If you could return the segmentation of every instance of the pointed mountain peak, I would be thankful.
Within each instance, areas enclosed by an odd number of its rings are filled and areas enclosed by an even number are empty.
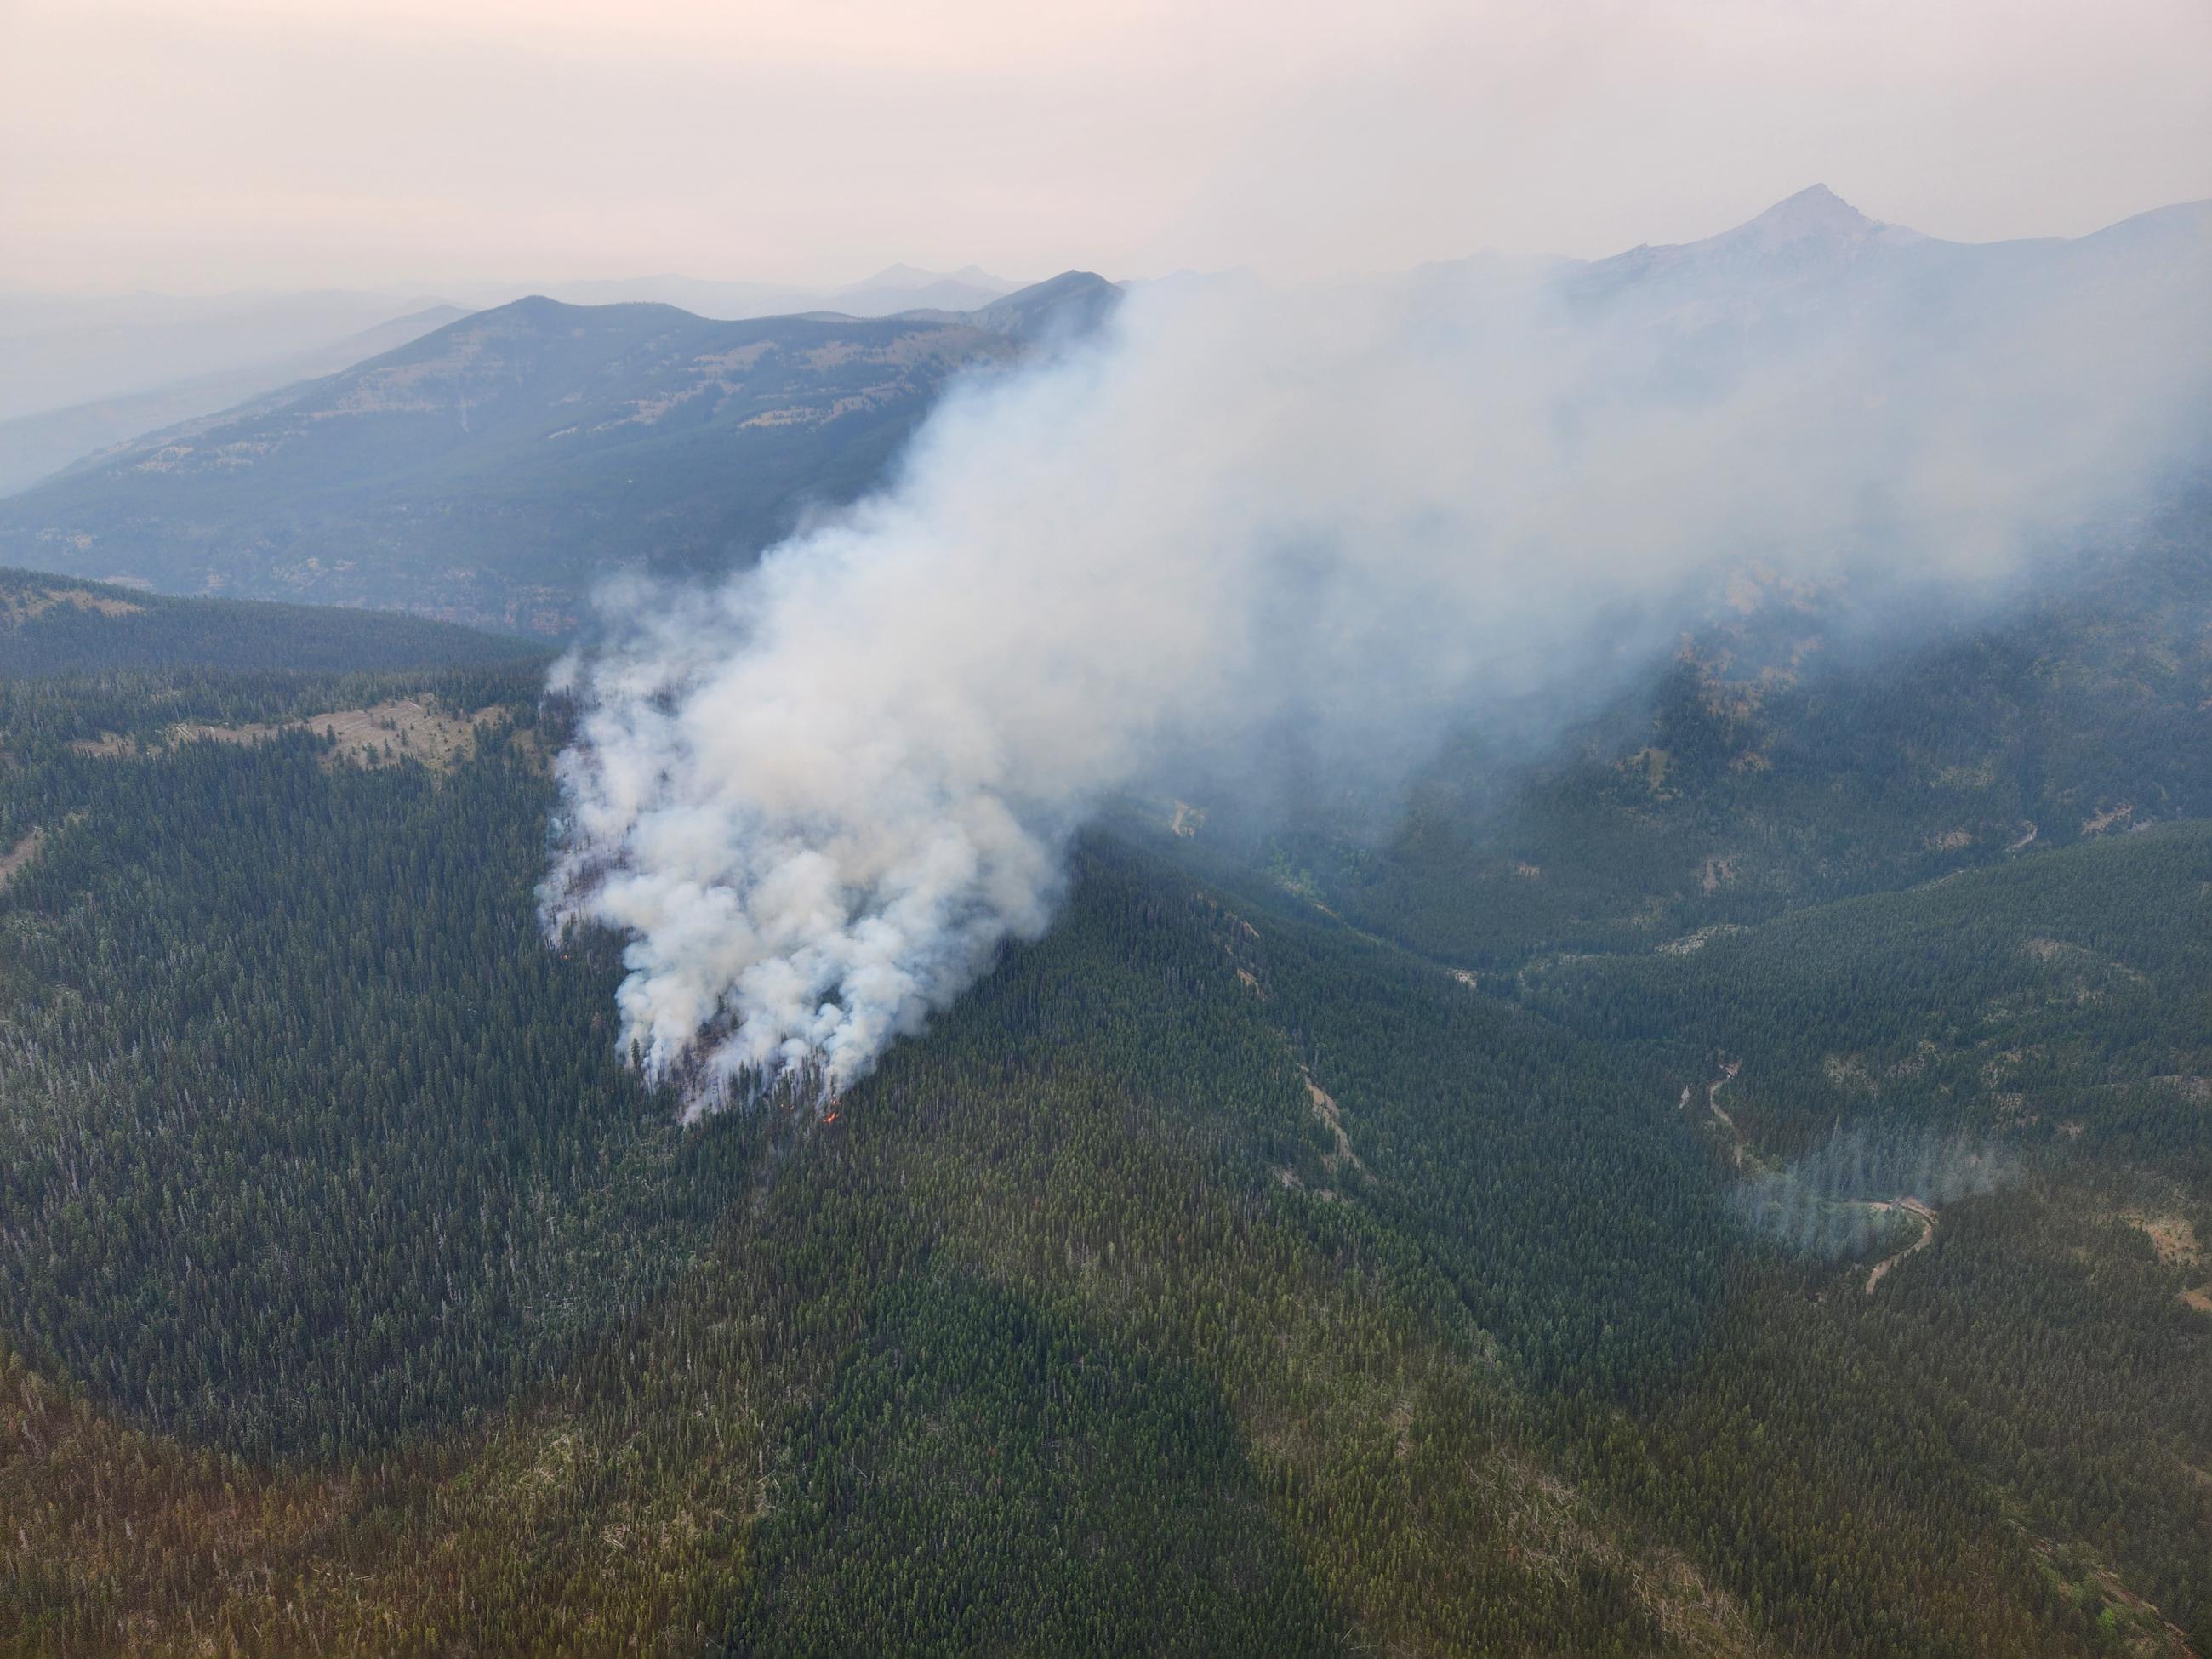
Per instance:
[[[1656,246],[1645,245],[1592,266],[1597,283],[1666,277],[1671,280],[1742,277],[1787,270],[1802,273],[1851,264],[1929,240],[1917,232],[1868,217],[1824,185],[1816,184],[1779,201],[1747,222],[1693,242]]]
[[[1824,185],[1815,185],[1780,201],[1742,225],[1710,239],[1706,246],[1717,249],[1757,250],[1771,255],[1795,249],[1797,257],[1817,247],[1845,252],[1869,244],[1901,244],[1922,240],[1916,233],[1868,217]]]
[[[1834,193],[1826,184],[1815,184],[1777,203],[1749,222],[1750,225],[1782,225],[1806,228],[1837,228],[1856,230],[1870,227],[1876,223]]]

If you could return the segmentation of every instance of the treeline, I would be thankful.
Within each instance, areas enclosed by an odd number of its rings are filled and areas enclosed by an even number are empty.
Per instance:
[[[372,672],[514,661],[545,654],[545,641],[500,635],[406,614],[216,599],[175,599],[130,588],[29,571],[0,568],[0,678],[109,675],[191,668],[318,672]]]

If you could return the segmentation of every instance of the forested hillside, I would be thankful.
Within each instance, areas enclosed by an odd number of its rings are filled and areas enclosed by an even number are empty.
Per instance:
[[[33,398],[55,399],[12,411],[0,400],[0,495],[9,495],[149,433],[234,406],[282,387],[332,374],[460,319],[466,310],[448,304],[417,302],[366,328],[343,325],[332,317],[327,338],[301,340],[286,323],[281,301],[259,317],[249,301],[244,315],[228,319],[190,319],[194,302],[141,298],[92,301],[75,328],[58,319],[60,342],[38,326],[36,301],[27,307],[33,315],[10,319],[0,301],[0,328],[20,375],[28,354]],[[39,363],[40,348],[58,345],[60,361]],[[290,323],[312,325],[313,302]],[[368,297],[335,295],[335,309]],[[135,324],[125,319],[139,304],[149,313]]]
[[[965,313],[933,312],[873,320],[830,315],[715,322],[665,305],[570,306],[534,297],[471,315],[337,374],[152,434],[0,502],[0,557],[93,579],[129,579],[163,592],[374,605],[549,636],[573,632],[592,583],[619,568],[720,569],[788,532],[805,511],[849,501],[877,479],[951,374],[1018,358],[1042,333],[1095,319],[1115,291],[1096,276],[1073,272]]]
[[[1315,884],[1333,907],[1422,952],[1469,967],[1505,968],[1545,950],[1645,951],[1828,898],[1909,885],[2036,851],[2212,812],[2212,485],[2199,478],[2157,511],[2123,524],[2027,585],[1925,607],[1927,627],[1893,589],[1808,591],[1755,566],[1735,572],[1680,647],[1564,733],[1514,747],[1473,727],[1416,779],[1408,804],[1315,797],[1317,810],[1244,833],[1245,848],[1295,884]],[[1212,821],[1236,837],[1234,805]]]
[[[406,615],[210,600],[182,601],[109,584],[84,582],[38,572],[0,569],[0,676],[33,678],[121,674],[189,668],[367,671],[516,661],[545,648],[535,640],[494,635]]]
[[[349,614],[179,605],[155,645],[131,644],[140,596],[57,584],[84,656],[0,678],[0,1644],[19,1651],[2185,1654],[2212,1641],[2212,852],[2191,754],[2202,639],[2202,551],[2170,567],[2166,633],[2078,605],[1775,692],[1708,757],[1669,726],[1665,769],[1600,746],[1568,769],[1427,799],[1460,863],[1314,837],[1248,857],[1215,817],[1192,836],[1128,813],[1083,842],[1061,918],[827,1113],[766,1107],[684,1127],[615,1048],[618,940],[541,938],[534,909],[565,708],[497,647]],[[1885,786],[1849,750],[1808,772],[1822,721],[1934,683],[1957,690],[1938,756]],[[1483,860],[1513,854],[1618,908],[1514,911],[1486,933]],[[1777,823],[1784,872],[1735,910],[1697,877],[1729,825]],[[1534,830],[1575,789],[1672,851],[1644,863]],[[1622,720],[1708,711],[1720,683],[1702,655]],[[1926,849],[1926,825],[2000,829],[2039,808],[2039,836]],[[2076,804],[2162,820],[2141,834],[2044,823]],[[1966,807],[1917,769],[1995,757]],[[1807,854],[1814,796],[1846,802]]]

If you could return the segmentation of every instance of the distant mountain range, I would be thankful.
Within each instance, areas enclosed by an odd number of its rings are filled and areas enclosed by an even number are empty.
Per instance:
[[[0,293],[0,421],[124,398],[301,357],[441,305],[450,297],[331,290],[292,294],[183,296],[147,294],[76,295]]]
[[[935,272],[897,263],[860,282],[828,288],[738,281],[716,281],[673,275],[650,277],[539,284],[531,290],[574,305],[647,302],[672,305],[707,318],[727,320],[826,312],[856,317],[880,317],[915,310],[970,311],[985,307],[1024,286],[970,265],[951,273]],[[479,297],[495,303],[525,296],[509,292]]]
[[[739,311],[791,292],[681,279],[571,286],[566,295],[626,302],[585,306],[537,295],[467,317],[342,371],[121,443],[0,502],[0,560],[167,591],[404,607],[438,617],[559,636],[573,628],[594,578],[625,565],[708,569],[749,556],[792,527],[809,506],[847,501],[874,483],[950,374],[1020,356],[1043,331],[1092,324],[1120,291],[1097,276],[1073,272],[1013,293],[974,269],[943,276],[896,266],[828,298],[837,309],[745,320],[709,320],[700,308]],[[2212,203],[2161,209],[2082,238],[1959,245],[1876,222],[1817,185],[1715,237],[1589,262],[1477,259],[1425,267],[1405,279],[1449,302],[1458,288],[1540,279],[1565,311],[1634,331],[1643,374],[1690,398],[1782,351],[1814,346],[1881,357],[1873,380],[1895,398],[1923,395],[1919,361],[1928,343],[1976,337],[2080,362],[2086,422],[2095,420],[2101,350],[2118,348],[2096,308],[2138,307],[2187,318],[2212,283]],[[683,295],[693,307],[636,302],[645,293]],[[2212,411],[2172,410],[2175,422],[2212,422]]]
[[[419,337],[469,313],[459,307],[438,302],[321,343],[217,368],[153,387],[0,420],[0,496],[19,490],[76,462],[149,432],[237,405],[283,387],[327,375]]]
[[[2166,274],[2177,284],[2193,285],[2202,278],[2212,253],[2212,201],[2154,210],[2078,239],[2042,238],[1984,243],[1954,243],[1869,218],[1820,185],[1784,200],[1744,224],[1702,240],[1677,246],[1644,246],[1560,272],[1565,289],[1585,307],[1617,303],[1629,297],[1696,327],[1749,308],[1765,320],[1814,317],[1836,308],[1882,313],[1900,323],[1966,324],[1994,307],[2008,307],[2043,285],[2125,270]]]
[[[677,276],[465,289],[438,299],[341,290],[291,295],[204,296],[0,295],[0,496],[19,490],[97,451],[177,422],[217,412],[283,386],[335,373],[467,314],[537,294],[580,306],[652,301],[725,320],[821,312],[867,318],[918,310],[969,311],[990,305],[1021,286],[973,266],[945,274],[898,263],[858,283],[827,287]]]
[[[1573,312],[1588,318],[1602,314],[1662,331],[1677,345],[1747,360],[1844,324],[1904,333],[1932,330],[1945,335],[2010,321],[2029,304],[2047,303],[2058,285],[2112,281],[2160,305],[2186,303],[2212,270],[2212,201],[2179,204],[2144,213],[2085,236],[1971,243],[1953,242],[1868,217],[1823,185],[1812,185],[1735,228],[1692,243],[1640,246],[1594,262],[1486,255],[1420,267],[1407,281],[1438,295],[1504,282],[1547,281]]]
[[[814,316],[720,322],[652,303],[582,307],[536,296],[469,316],[352,368],[125,444],[0,504],[0,548],[25,564],[167,591],[400,606],[422,614],[557,636],[574,628],[582,593],[597,575],[622,566],[711,567],[750,554],[789,528],[809,504],[847,501],[872,482],[951,373],[1020,356],[1042,333],[1094,319],[1116,291],[1100,277],[1073,272],[967,313],[930,311],[886,319]]]

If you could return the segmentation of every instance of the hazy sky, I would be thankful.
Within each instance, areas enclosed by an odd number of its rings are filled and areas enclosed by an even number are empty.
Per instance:
[[[0,0],[0,286],[185,289],[331,284],[433,288],[475,281],[655,274],[818,281],[854,278],[895,258],[1031,277],[1076,264],[1123,276],[1248,264],[1291,273],[1394,266],[1490,247],[1587,254],[1709,234],[1816,179],[1875,216],[1962,240],[2081,232],[2155,204],[2212,196],[2212,3],[2201,0],[1569,0],[1439,5],[1419,0]]]

